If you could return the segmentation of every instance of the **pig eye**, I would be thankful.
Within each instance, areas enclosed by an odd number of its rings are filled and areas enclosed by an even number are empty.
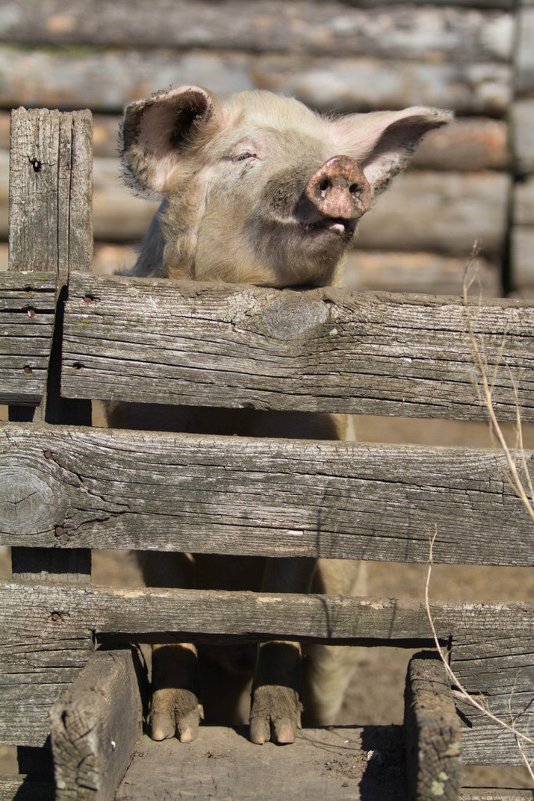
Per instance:
[[[254,158],[256,158],[256,154],[251,152],[245,152],[234,156],[232,159],[234,161],[239,162]]]

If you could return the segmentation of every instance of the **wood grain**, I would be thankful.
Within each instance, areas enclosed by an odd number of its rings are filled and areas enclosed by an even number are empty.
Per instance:
[[[519,376],[519,402],[524,423],[534,420],[534,306],[522,301],[473,301],[467,310],[458,299],[380,294],[357,294],[333,288],[301,291],[156,280],[73,275],[66,312],[62,388],[65,396],[201,406],[217,406],[464,419],[486,419],[486,411],[478,396],[469,327],[486,356],[491,374],[495,369],[494,405],[499,419],[515,419],[516,409],[510,375]]]
[[[0,272],[0,402],[10,404],[39,404],[44,392],[54,324],[56,279],[55,274],[39,272]]]
[[[64,691],[51,710],[51,733],[57,791],[55,801],[113,801],[118,786],[133,756],[136,744],[142,735],[142,707],[139,686],[132,651],[100,651],[94,654],[72,685]]]
[[[493,11],[415,4],[402,8],[392,5],[385,16],[383,8],[372,2],[364,3],[365,9],[338,2],[321,3],[305,0],[289,6],[282,0],[260,0],[252,4],[237,0],[229,0],[223,4],[206,0],[192,4],[185,1],[158,0],[149,7],[142,4],[118,5],[109,0],[99,3],[98,12],[89,14],[83,1],[55,0],[44,7],[37,7],[29,0],[20,0],[13,22],[6,26],[11,41],[48,44],[110,45],[120,47],[173,47],[181,50],[193,48],[242,50],[252,52],[286,52],[331,55],[368,55],[380,58],[401,58],[458,57],[472,61],[488,59],[507,60],[511,54],[511,24],[509,15]],[[506,0],[484,1],[484,7],[506,6]]]
[[[437,563],[532,565],[534,557],[530,543],[530,521],[506,480],[500,451],[396,446],[338,442],[225,437],[10,424],[0,430],[0,509],[0,542],[11,545],[60,548],[128,548],[271,556],[311,556],[427,563],[430,537],[437,527],[434,558]],[[534,462],[534,453],[526,453],[527,464]]]
[[[120,112],[125,102],[143,97],[172,83],[207,85],[212,91],[225,93],[259,88],[268,89],[296,97],[312,107],[328,112],[357,112],[425,104],[454,109],[458,114],[502,117],[507,113],[511,100],[512,69],[510,63],[493,60],[477,62],[461,59],[434,62],[430,60],[382,60],[371,57],[348,57],[308,56],[291,53],[258,53],[198,50],[178,52],[172,48],[80,48],[76,46],[53,48],[35,46],[27,50],[0,43],[0,69],[3,79],[0,89],[0,104],[4,107],[21,103],[28,105],[60,105],[67,108],[88,106],[99,113]]]
[[[69,268],[90,269],[92,252],[91,191],[91,114],[87,111],[63,113],[46,109],[27,110],[20,108],[12,112],[10,167],[10,270],[57,271],[65,281]]]
[[[134,641],[222,638],[268,639],[276,635],[286,639],[406,647],[433,646],[426,611],[422,604],[399,600],[348,598],[313,595],[273,595],[238,592],[170,590],[118,590],[9,582],[0,585],[0,629],[5,633],[1,646],[0,677],[3,701],[0,713],[0,741],[42,745],[48,730],[48,707],[85,664],[92,650],[93,638],[110,643],[120,634]],[[496,714],[508,715],[511,693],[519,705],[531,698],[534,689],[532,679],[534,612],[532,604],[454,604],[433,602],[432,613],[441,641],[452,643],[451,664],[470,692],[482,692]],[[516,764],[521,760],[513,737],[467,711],[462,718],[466,723],[463,748],[466,762]],[[521,723],[528,729],[532,711],[525,712]]]
[[[410,801],[426,801],[435,797],[441,798],[445,801],[458,801],[462,777],[461,740],[461,725],[455,709],[448,678],[441,660],[436,652],[421,652],[411,658],[408,668],[405,692],[404,730],[408,791]]]

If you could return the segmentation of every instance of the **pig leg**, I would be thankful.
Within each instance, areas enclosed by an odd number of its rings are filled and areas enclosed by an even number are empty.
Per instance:
[[[338,722],[337,718],[347,689],[364,649],[352,646],[334,646],[318,644],[306,645],[305,673],[303,683],[303,695],[306,713],[306,725],[331,725]],[[311,591],[323,594],[350,596],[367,596],[367,567],[365,562],[355,562],[347,560],[328,560],[320,559]]]
[[[250,718],[250,738],[253,743],[262,744],[271,739],[280,744],[291,743],[295,740],[301,717],[300,688],[301,650],[299,643],[287,641],[270,641],[260,645],[254,677]],[[308,592],[316,564],[315,559],[303,558],[268,559],[261,588],[265,592]]]
[[[152,656],[152,694],[150,708],[150,728],[152,738],[157,741],[177,736],[181,742],[191,742],[197,737],[200,720],[203,718],[203,710],[199,700],[198,662],[196,647],[191,643],[154,645]],[[194,587],[194,561],[184,554],[164,554],[153,552],[145,552],[138,555],[144,578],[147,586],[184,587]]]

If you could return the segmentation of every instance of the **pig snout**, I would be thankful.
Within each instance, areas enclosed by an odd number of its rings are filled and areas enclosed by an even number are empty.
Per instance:
[[[304,190],[304,196],[307,202],[312,205],[313,212],[321,218],[327,218],[332,221],[332,226],[338,225],[340,233],[347,228],[353,227],[356,221],[370,208],[371,194],[370,186],[359,165],[355,160],[347,156],[340,155],[331,158],[316,171],[309,180]]]

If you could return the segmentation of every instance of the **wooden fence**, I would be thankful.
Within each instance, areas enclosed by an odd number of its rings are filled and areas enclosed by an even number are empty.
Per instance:
[[[263,797],[342,799],[371,798],[526,799],[528,791],[505,795],[461,788],[461,764],[522,764],[516,738],[457,697],[436,657],[425,606],[397,599],[285,595],[183,590],[111,590],[90,585],[91,548],[151,549],[274,556],[313,556],[426,563],[431,532],[437,531],[433,558],[441,563],[533,566],[532,525],[508,482],[500,451],[207,436],[92,428],[89,399],[474,419],[486,419],[478,397],[468,331],[484,346],[490,372],[496,368],[495,403],[501,419],[515,419],[512,377],[520,374],[519,396],[524,420],[534,420],[534,307],[523,301],[475,302],[467,307],[451,298],[357,294],[329,288],[307,292],[92,276],[91,272],[90,117],[86,112],[17,111],[14,115],[11,151],[11,258],[9,271],[0,275],[1,402],[10,404],[10,422],[0,428],[0,543],[12,546],[13,580],[0,584],[0,742],[18,745],[20,770],[30,775],[0,782],[0,799],[157,799],[179,791],[198,799],[215,797],[257,798],[258,781],[270,784]],[[230,731],[203,729],[198,749],[148,741],[142,734],[142,685],[134,652],[120,646],[127,642],[165,642],[185,638],[265,639],[274,635],[303,641],[424,648],[426,652],[412,659],[407,677],[405,726],[310,730],[293,747],[266,753]],[[460,682],[495,713],[528,732],[534,716],[534,606],[529,603],[434,603],[431,608],[439,639]],[[55,788],[46,771],[50,727],[55,765]],[[523,455],[530,468],[534,453]]]

